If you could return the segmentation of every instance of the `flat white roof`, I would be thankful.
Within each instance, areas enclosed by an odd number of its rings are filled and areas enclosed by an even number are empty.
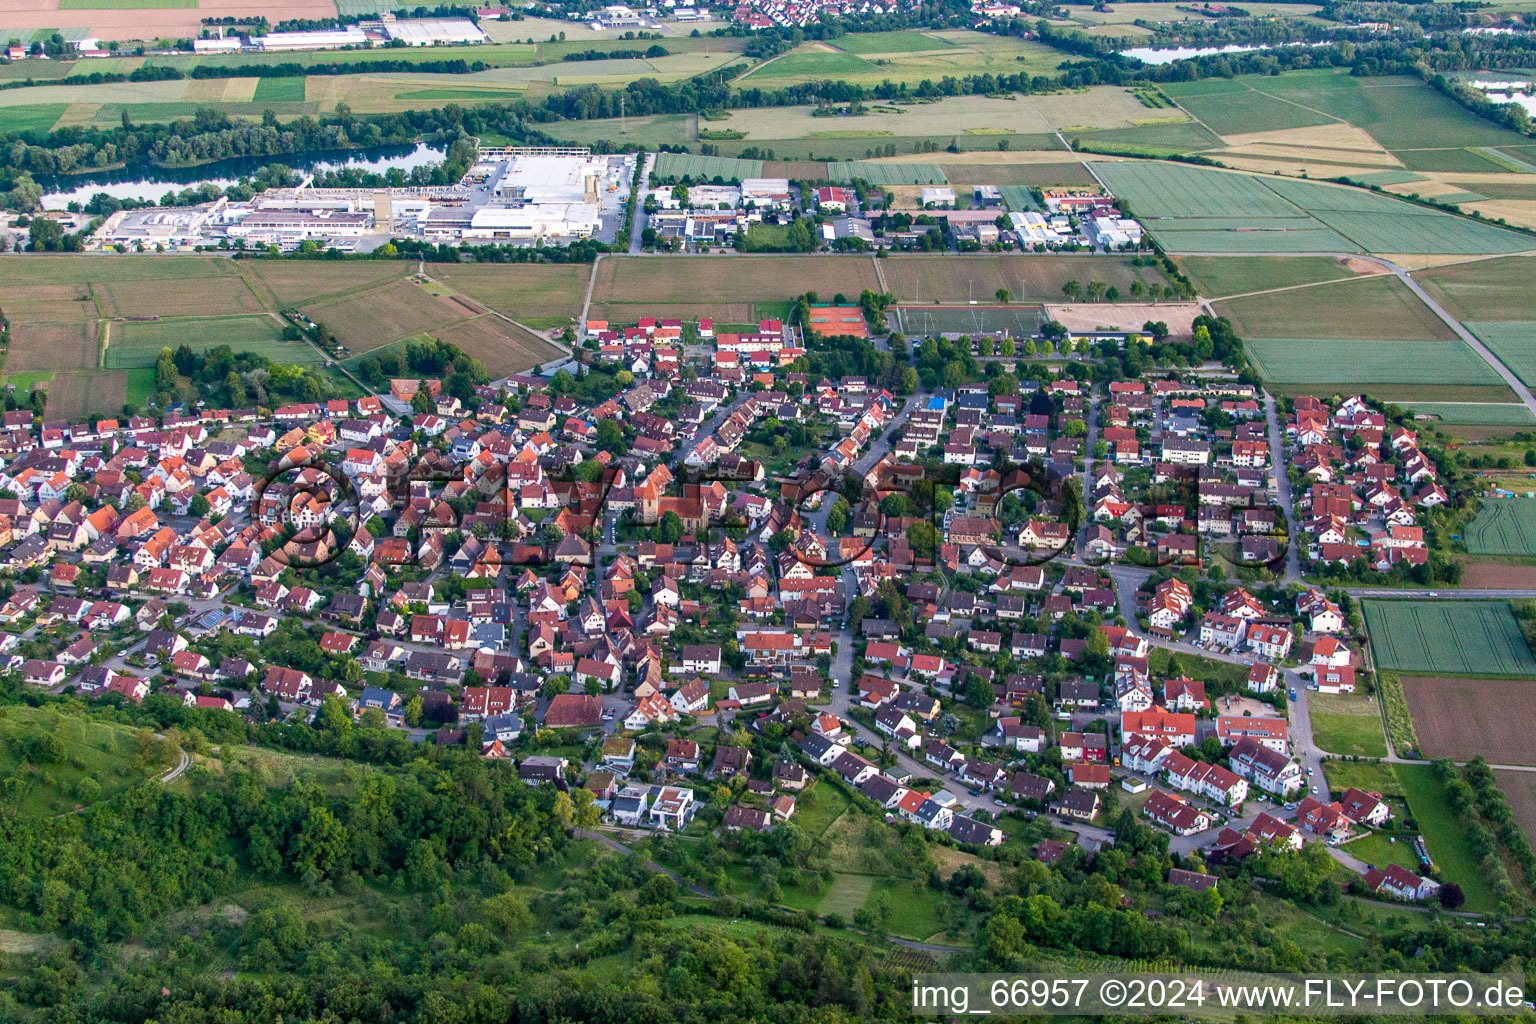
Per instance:
[[[361,29],[354,26],[340,30],[274,33],[265,36],[252,38],[252,42],[265,48],[334,47],[366,44],[367,38]]]
[[[469,19],[441,19],[420,19],[387,21],[383,23],[384,32],[391,39],[401,39],[407,42],[485,42],[485,33]]]

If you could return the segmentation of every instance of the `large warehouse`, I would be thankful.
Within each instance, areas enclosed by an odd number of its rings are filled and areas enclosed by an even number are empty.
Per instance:
[[[398,20],[390,15],[384,15],[381,20],[384,35],[392,42],[399,41],[410,46],[421,46],[467,44],[478,44],[488,42],[485,33],[471,20],[458,18]]]

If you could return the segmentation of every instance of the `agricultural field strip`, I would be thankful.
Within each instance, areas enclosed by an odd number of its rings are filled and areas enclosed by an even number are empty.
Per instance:
[[[1521,498],[1489,498],[1484,500],[1477,515],[1464,531],[1468,550],[1474,554],[1509,556],[1536,556],[1536,500]]]
[[[1249,247],[1275,251],[1273,233],[1294,252],[1320,251],[1310,246],[1329,239],[1307,237],[1308,232],[1326,230],[1348,241],[1336,251],[1484,253],[1536,250],[1536,239],[1374,194],[1345,187],[1164,164],[1128,162],[1089,162],[1089,170],[1113,193],[1128,200],[1132,211],[1174,251],[1191,251],[1195,242],[1242,251]],[[1207,237],[1224,230],[1235,237],[1226,241]],[[1201,233],[1180,239],[1180,232]]]
[[[1370,601],[1365,602],[1365,618],[1377,663],[1382,669],[1451,675],[1536,676],[1536,663],[1507,602],[1495,601]]]

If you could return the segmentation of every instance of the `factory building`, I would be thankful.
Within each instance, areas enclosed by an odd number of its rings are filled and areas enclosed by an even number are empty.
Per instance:
[[[264,36],[252,36],[250,43],[264,51],[277,52],[288,52],[330,49],[368,45],[369,41],[362,29],[355,26],[350,26],[344,29],[274,33]]]
[[[398,41],[410,46],[481,44],[487,42],[487,36],[472,20],[460,18],[438,18],[398,20],[392,15],[386,14],[381,17],[382,32],[390,42]]]

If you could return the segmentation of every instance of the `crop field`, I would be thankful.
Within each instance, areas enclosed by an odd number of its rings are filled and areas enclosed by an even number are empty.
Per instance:
[[[1536,773],[1519,771],[1494,770],[1495,781],[1507,798],[1517,821],[1531,842],[1536,846]]]
[[[1080,162],[1010,163],[942,163],[939,169],[950,182],[969,184],[994,184],[1000,186],[1025,186],[1042,187],[1063,186],[1080,187],[1095,186],[1096,182]]]
[[[1434,416],[1447,425],[1506,426],[1526,426],[1536,424],[1536,419],[1525,405],[1512,403],[1458,403],[1414,402],[1407,407],[1411,413]]]
[[[1274,252],[1361,251],[1399,253],[1495,254],[1536,249],[1535,238],[1357,189],[1316,183],[1222,172],[1181,165],[1134,162],[1092,163],[1089,168],[1117,195],[1127,200],[1132,210],[1171,252]]]
[[[301,310],[313,320],[323,323],[332,330],[340,343],[355,354],[369,351],[424,331],[436,332],[476,314],[457,303],[434,296],[407,280],[400,280],[379,287],[305,305]]]
[[[51,103],[26,103],[13,106],[0,107],[0,132],[6,133],[49,132],[69,108],[69,104],[61,102]]]
[[[997,288],[1007,288],[1014,301],[1033,299],[1060,301],[1064,296],[1061,288],[1073,279],[1085,285],[1096,280],[1118,288],[1122,296],[1127,295],[1131,282],[1138,279],[1146,283],[1166,283],[1166,279],[1158,267],[1134,267],[1130,259],[1119,257],[1008,254],[1010,255],[896,256],[879,262],[888,289],[899,301],[938,304],[947,302],[994,301]]]
[[[877,186],[916,185],[943,185],[949,182],[942,167],[936,164],[914,163],[879,163],[864,161],[832,163],[827,164],[827,176],[830,181],[846,183],[858,178]]]
[[[526,369],[562,354],[560,350],[532,333],[520,329],[488,314],[435,333],[438,339],[455,345],[469,356],[480,360],[493,378]]]
[[[1278,257],[1254,256],[1207,257],[1189,256],[1178,261],[1182,269],[1195,283],[1202,297],[1219,297],[1347,279],[1357,276],[1341,259],[1322,256]],[[1314,298],[1316,293],[1308,292],[1308,299]]]
[[[910,306],[902,305],[895,308],[895,322],[899,331],[910,336],[965,333],[973,334],[1002,333],[1015,338],[1027,338],[1038,329],[1041,321],[1040,306],[1013,306]]]
[[[263,314],[224,317],[172,319],[109,324],[104,362],[105,369],[125,369],[154,366],[161,349],[167,347],[174,349],[184,344],[198,351],[228,345],[234,352],[249,351],[262,355],[274,362],[289,364],[321,362],[321,355],[308,343],[283,341],[281,334],[281,325],[275,317]]]
[[[1162,119],[1159,123],[1134,125],[1126,127],[1072,132],[1074,147],[1119,155],[1157,157],[1187,154],[1219,147],[1221,140],[1203,126],[1193,121]]]
[[[1383,669],[1461,675],[1536,675],[1536,663],[1507,602],[1456,601],[1366,601],[1365,616],[1377,665]]]
[[[434,279],[516,320],[545,319],[553,317],[574,317],[579,315],[591,267],[585,264],[450,264],[432,269]]]
[[[1334,122],[1331,116],[1259,90],[1249,82],[1262,85],[1267,79],[1245,78],[1231,79],[1218,78],[1184,83],[1167,83],[1161,86],[1167,95],[1219,136],[1315,126]]]
[[[45,413],[48,418],[79,419],[91,414],[111,414],[119,412],[128,398],[129,371],[123,370],[62,372],[54,374],[48,386]]]
[[[1536,382],[1536,321],[1527,320],[1510,322],[1483,322],[1469,321],[1465,325],[1514,372],[1527,386]],[[1536,300],[1529,309],[1536,312]]]
[[[1475,351],[1461,341],[1431,342],[1354,339],[1346,340],[1309,338],[1246,338],[1245,349],[1261,375],[1267,380],[1283,384],[1336,384],[1341,390],[1348,384],[1432,384],[1498,386],[1503,380]],[[1425,394],[1423,400],[1433,400],[1432,396]]]
[[[708,181],[719,179],[730,181],[763,176],[763,161],[669,153],[659,153],[654,168],[655,176],[664,182],[685,178]]]
[[[1465,537],[1469,552],[1475,554],[1514,556],[1536,556],[1536,500],[1517,498],[1489,498],[1484,501],[1476,517],[1465,529]]]
[[[1245,337],[1271,337],[1279,335],[1345,339],[1392,339],[1402,341],[1450,341],[1458,336],[1395,276],[1382,275],[1364,279],[1327,284],[1297,292],[1287,291],[1267,292],[1219,302],[1217,311],[1231,319],[1238,334]]]
[[[210,316],[260,312],[264,307],[240,278],[221,278],[216,281],[209,281],[202,287],[188,287],[187,283],[170,279],[146,281],[105,281],[93,284],[92,288],[105,315],[111,317],[182,316]]]
[[[291,308],[323,298],[379,285],[407,276],[411,271],[411,264],[380,261],[349,261],[327,262],[258,259],[237,261],[233,265],[247,280],[252,290],[276,310]]]
[[[1536,746],[1530,742],[1528,725],[1536,711],[1536,680],[1471,679],[1404,675],[1401,680],[1425,756],[1432,758],[1447,758],[1464,761],[1480,754],[1492,763],[1536,764]]]
[[[1387,753],[1380,714],[1376,704],[1363,695],[1332,695],[1313,692],[1307,695],[1314,739],[1321,749],[1339,755],[1382,757]]]
[[[1531,281],[1536,278],[1536,260],[1528,256],[1510,256],[1445,265],[1416,272],[1414,276],[1430,295],[1453,315],[1464,321],[1473,320],[1489,322],[1528,320],[1532,317]]]
[[[743,87],[779,88],[788,85],[832,79],[854,84],[877,85],[884,81],[916,85],[925,79],[937,81],[944,77],[986,74],[1049,73],[1071,55],[1039,42],[963,30],[951,30],[934,33],[904,32],[891,37],[883,34],[845,36],[829,43],[808,42],[795,50],[760,65],[739,80]]]
[[[590,316],[626,324],[644,315],[712,316],[720,323],[743,323],[752,321],[755,302],[785,301],[807,291],[817,291],[820,301],[830,301],[838,292],[853,300],[865,289],[880,290],[871,258],[864,256],[826,256],[769,255],[720,259],[714,257],[659,259],[617,257],[604,259],[599,265]]]
[[[11,286],[0,284],[0,305],[9,321],[15,324],[67,323],[98,319],[98,311],[88,286],[75,284]]]
[[[7,374],[70,369],[94,369],[98,363],[99,326],[95,323],[17,325],[12,328],[12,341],[3,366]]]

